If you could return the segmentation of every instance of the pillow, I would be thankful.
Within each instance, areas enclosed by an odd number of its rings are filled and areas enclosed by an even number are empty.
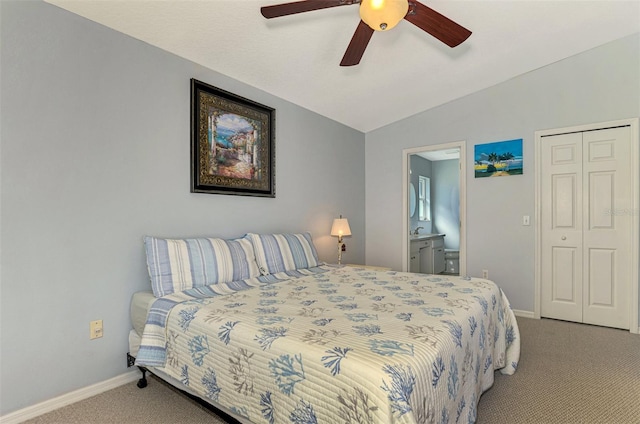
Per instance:
[[[254,248],[256,261],[261,272],[264,275],[293,270],[314,267],[319,265],[316,249],[313,244],[310,233],[298,234],[272,234],[260,235],[250,233],[246,235],[251,239]]]
[[[247,238],[225,240],[217,238],[165,239],[145,236],[145,246],[148,269],[154,295],[160,297],[176,292],[180,292],[191,288],[252,278],[260,275],[256,262],[252,242]]]

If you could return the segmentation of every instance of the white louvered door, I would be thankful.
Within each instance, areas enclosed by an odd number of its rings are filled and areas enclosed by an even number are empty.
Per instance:
[[[634,262],[630,256],[632,242],[632,198],[631,136],[630,127],[613,128],[548,136],[542,140],[541,171],[541,316],[606,326],[629,329],[632,266]]]

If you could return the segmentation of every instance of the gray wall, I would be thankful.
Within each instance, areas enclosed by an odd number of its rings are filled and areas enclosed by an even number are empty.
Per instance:
[[[364,134],[297,106],[45,3],[1,1],[1,197],[1,394],[0,416],[125,372],[131,293],[149,288],[142,241],[143,235],[236,237],[248,232],[311,231],[322,260],[336,262],[335,238],[328,236],[333,218],[341,214],[349,219],[353,235],[349,240],[344,262],[363,263],[365,231],[364,178]],[[191,77],[276,108],[276,199],[190,193],[189,86]],[[104,338],[89,341],[89,321],[104,319]]]
[[[402,269],[402,149],[463,140],[467,142],[467,164],[473,164],[473,145],[482,143],[523,138],[524,176],[475,180],[472,169],[467,169],[467,274],[478,277],[483,269],[488,269],[491,277],[504,289],[515,310],[534,311],[534,273],[535,223],[527,227],[521,225],[523,215],[534,216],[534,131],[635,117],[640,116],[640,35],[636,34],[539,69],[479,92],[384,127],[366,135],[366,255],[367,263]],[[375,170],[385,169],[384,174]]]
[[[410,168],[411,172],[410,177],[410,182],[413,183],[416,193],[416,206],[414,215],[409,217],[410,221],[410,230],[414,230],[418,227],[424,227],[419,232],[428,234],[432,232],[432,225],[433,221],[423,221],[419,220],[418,194],[419,186],[419,176],[422,176],[431,178],[432,172],[432,162],[424,158],[417,155],[410,155]]]
[[[446,249],[453,249],[458,250],[460,247],[460,224],[459,162],[458,158],[451,160],[432,161],[432,196],[434,232],[446,234],[444,240]]]

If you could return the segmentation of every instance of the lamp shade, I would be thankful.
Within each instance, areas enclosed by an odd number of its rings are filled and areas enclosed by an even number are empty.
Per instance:
[[[368,26],[377,31],[383,31],[388,30],[394,27],[406,16],[409,7],[408,0],[362,0],[360,6],[360,17]]]
[[[340,237],[345,236],[350,236],[351,232],[347,218],[340,218],[338,219],[334,219],[333,224],[331,230],[331,236],[336,236]]]

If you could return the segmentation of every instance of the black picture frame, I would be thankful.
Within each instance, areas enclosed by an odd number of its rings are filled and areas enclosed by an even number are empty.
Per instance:
[[[275,197],[275,109],[258,103],[197,80],[191,78],[191,193],[202,193],[270,197]]]

